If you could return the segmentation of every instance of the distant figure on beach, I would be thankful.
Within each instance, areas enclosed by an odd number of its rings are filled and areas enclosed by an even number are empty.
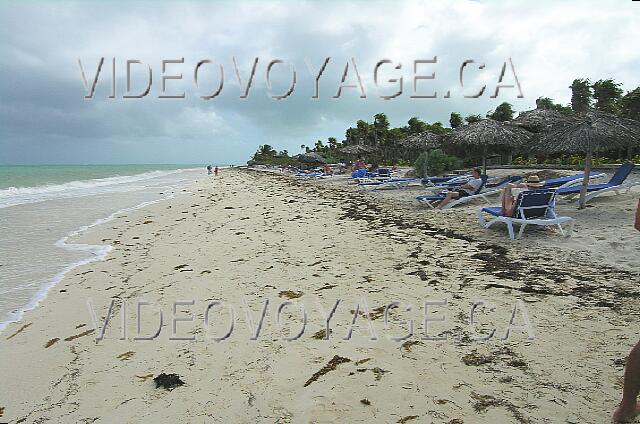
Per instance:
[[[218,166],[217,165],[214,169],[214,176],[218,176],[219,170]]]
[[[503,216],[511,217],[513,215],[513,211],[516,205],[516,201],[517,193],[514,192],[514,189],[521,188],[528,190],[532,190],[543,187],[545,183],[542,183],[537,175],[530,175],[525,182],[519,183],[510,183],[504,188],[502,198],[502,208],[501,212]]]
[[[211,175],[212,173],[212,167],[211,165],[207,165],[207,171],[208,175]]]
[[[332,175],[333,172],[330,165],[329,164],[325,164],[323,167],[323,171],[324,175]]]
[[[630,352],[626,362],[624,380],[623,396],[620,404],[613,414],[613,420],[617,422],[633,422],[636,417],[640,414],[640,405],[638,402],[638,396],[640,393],[640,340]],[[634,226],[636,230],[640,231],[640,201],[639,201],[635,217],[635,222]]]
[[[358,159],[355,164],[354,167],[355,170],[363,169],[366,168],[366,164],[365,163],[362,159]]]
[[[481,177],[481,173],[479,168],[473,168],[471,171],[472,178],[468,181],[461,187],[454,190],[448,191],[445,197],[435,209],[441,209],[453,200],[462,197],[473,195],[475,191],[479,188],[482,183]]]

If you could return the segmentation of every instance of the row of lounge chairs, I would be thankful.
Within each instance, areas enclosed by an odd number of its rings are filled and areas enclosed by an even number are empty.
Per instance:
[[[555,209],[556,197],[561,196],[573,197],[579,195],[584,174],[570,181],[560,178],[546,181],[543,188],[521,192],[516,199],[516,206],[511,216],[503,216],[501,207],[483,207],[478,210],[478,218],[480,226],[487,228],[498,222],[505,223],[508,229],[509,237],[513,240],[521,237],[527,225],[556,226],[562,236],[567,236],[571,234],[575,221],[574,217],[558,216]],[[618,168],[608,183],[590,184],[586,187],[588,194],[584,201],[590,200],[604,193],[612,191],[618,194],[623,190],[629,191],[635,184],[625,182],[636,165],[630,163],[625,163]],[[520,225],[520,231],[516,234],[514,228],[515,223]],[[568,223],[568,230],[562,227]],[[485,215],[490,216],[489,220],[485,220]],[[596,178],[602,178],[600,173]]]
[[[481,226],[487,228],[498,222],[505,223],[507,227],[510,239],[514,240],[521,237],[527,225],[552,226],[557,226],[562,236],[569,236],[573,229],[575,219],[571,217],[557,215],[555,209],[556,190],[548,188],[546,189],[538,189],[521,192],[516,199],[516,205],[511,216],[503,216],[501,207],[484,207],[478,210],[478,219]],[[516,236],[513,224],[520,224],[520,230]],[[568,232],[561,226],[564,224],[569,224]],[[485,214],[491,216],[490,220],[485,220]]]
[[[483,207],[478,210],[478,219],[481,227],[488,228],[498,222],[506,224],[510,239],[520,238],[528,225],[555,226],[564,237],[570,235],[575,222],[574,218],[557,215],[555,207],[557,197],[561,196],[569,200],[580,194],[584,174],[544,180],[541,188],[522,192],[518,195],[512,216],[505,216],[501,214],[502,207]],[[433,208],[446,197],[442,194],[435,194],[439,191],[462,186],[468,181],[470,175],[456,175],[458,176],[434,177],[425,179],[407,178],[390,178],[386,180],[363,182],[362,186],[372,186],[376,189],[399,188],[418,183],[433,193],[415,197],[419,202]],[[625,182],[636,165],[630,163],[625,163],[616,169],[615,173],[607,183],[597,183],[607,175],[603,173],[590,174],[587,190],[586,202],[604,193],[613,191],[617,194],[623,191],[628,191],[636,184]],[[497,194],[508,184],[520,181],[523,177],[515,176],[499,180],[483,175],[480,187],[471,195],[456,199],[445,205],[444,209],[478,200],[490,204],[489,196]],[[520,225],[519,233],[515,232],[514,225]]]

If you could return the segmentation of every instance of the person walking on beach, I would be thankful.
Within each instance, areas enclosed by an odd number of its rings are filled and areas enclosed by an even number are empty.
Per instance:
[[[214,176],[216,176],[217,178],[219,171],[219,169],[217,165],[214,169]]]
[[[640,393],[640,340],[631,351],[627,359],[625,368],[624,381],[623,396],[620,404],[613,414],[613,420],[617,422],[633,422],[636,417],[640,414],[640,403],[638,403],[638,396]],[[640,232],[640,200],[636,212],[634,228]]]
[[[207,169],[206,167],[208,175],[211,175],[212,173],[212,167],[211,165],[207,165]]]
[[[473,195],[478,188],[482,184],[481,175],[479,168],[473,168],[471,171],[472,178],[467,181],[464,185],[457,189],[447,192],[445,198],[440,202],[436,208],[440,210],[449,203],[453,200],[462,197]]]

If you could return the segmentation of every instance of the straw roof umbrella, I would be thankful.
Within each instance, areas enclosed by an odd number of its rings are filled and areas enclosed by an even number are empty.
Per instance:
[[[323,164],[327,163],[323,156],[316,152],[309,152],[300,155],[297,157],[298,161],[302,163],[315,164]]]
[[[533,134],[530,132],[521,128],[490,119],[486,119],[478,122],[471,123],[455,129],[448,138],[451,144],[456,145],[460,145],[480,148],[482,152],[483,166],[483,171],[486,175],[486,157],[489,149],[497,147],[514,147],[523,146],[533,138]]]
[[[611,150],[640,144],[640,121],[621,118],[602,112],[591,111],[574,116],[563,125],[557,125],[540,139],[536,149],[549,152],[585,153],[586,157],[584,172],[585,176],[581,188],[579,205],[580,209],[584,208],[588,182],[592,164],[592,155],[594,151]]]
[[[349,145],[338,150],[340,153],[351,156],[358,156],[372,152],[376,149],[372,147],[364,145]]]
[[[427,150],[439,148],[442,143],[442,136],[431,132],[424,132],[412,135],[411,135],[406,138],[399,143],[401,147],[409,149],[423,150]]]
[[[549,130],[556,125],[565,123],[568,121],[569,117],[557,111],[546,109],[535,109],[520,113],[510,124],[514,125],[533,132],[543,132]]]

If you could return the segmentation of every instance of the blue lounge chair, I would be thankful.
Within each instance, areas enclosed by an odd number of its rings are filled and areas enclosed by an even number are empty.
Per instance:
[[[313,172],[307,173],[301,172],[294,175],[297,177],[325,177],[330,175],[325,175],[324,173],[320,172]]]
[[[391,178],[391,170],[387,168],[379,168],[377,172],[377,178]]]
[[[494,183],[487,183],[485,186],[486,189],[490,189],[501,188],[510,183],[515,183],[520,181],[524,178],[521,176],[510,176],[498,182]]]
[[[543,188],[562,188],[570,186],[581,183],[584,177],[584,174],[579,174],[575,175],[549,179],[542,181],[544,185]],[[602,178],[606,175],[603,173],[597,173],[595,174],[591,173],[589,179],[592,180]]]
[[[487,181],[487,176],[482,174],[481,178],[482,182],[480,185],[472,195],[461,197],[457,199],[453,200],[443,207],[443,209],[447,209],[459,204],[466,203],[472,200],[480,198],[484,199],[488,204],[489,202],[485,195],[489,194],[493,193],[482,193]],[[436,204],[443,200],[445,197],[445,195],[438,195],[434,196],[430,195],[424,196],[417,196],[416,198],[420,203],[425,204],[431,208],[435,208]]]
[[[361,169],[356,170],[351,174],[351,178],[354,179],[365,178],[367,175],[368,170],[363,168]]]
[[[478,214],[479,223],[482,227],[487,228],[497,222],[504,222],[507,226],[510,239],[514,240],[521,237],[527,225],[557,226],[560,232],[564,236],[570,236],[575,220],[570,217],[557,217],[555,210],[555,198],[556,192],[552,189],[540,189],[521,192],[516,199],[516,204],[512,216],[507,217],[501,214],[502,207],[487,207],[479,209]],[[513,225],[520,224],[520,229],[516,238]],[[484,218],[484,213],[495,217],[486,223]],[[561,226],[566,223],[569,223],[569,230],[565,231]]]
[[[432,188],[434,187],[439,188],[443,188],[463,185],[471,178],[471,174],[466,174],[462,175],[448,177],[431,177],[420,180],[424,186],[428,188]]]
[[[636,165],[632,163],[625,163],[618,167],[609,182],[602,184],[591,184],[587,186],[587,190],[588,194],[585,198],[585,203],[594,198],[606,192],[613,191],[617,194],[622,190],[626,189],[627,193],[636,183],[629,183],[625,184],[625,181]],[[567,187],[557,189],[556,191],[558,195],[567,196],[570,198],[580,194],[581,188],[580,184],[575,186]]]
[[[411,178],[393,177],[387,180],[370,180],[359,182],[357,186],[364,187],[372,187],[372,186],[377,188],[385,186],[391,188],[391,187],[396,188],[395,185],[401,185],[405,183],[415,182],[419,182],[421,180],[418,178]]]
[[[449,175],[441,177],[431,177],[423,178],[422,180],[423,184],[440,184],[451,181],[455,179],[467,179],[467,181],[470,177],[470,174],[466,174],[462,175]]]

